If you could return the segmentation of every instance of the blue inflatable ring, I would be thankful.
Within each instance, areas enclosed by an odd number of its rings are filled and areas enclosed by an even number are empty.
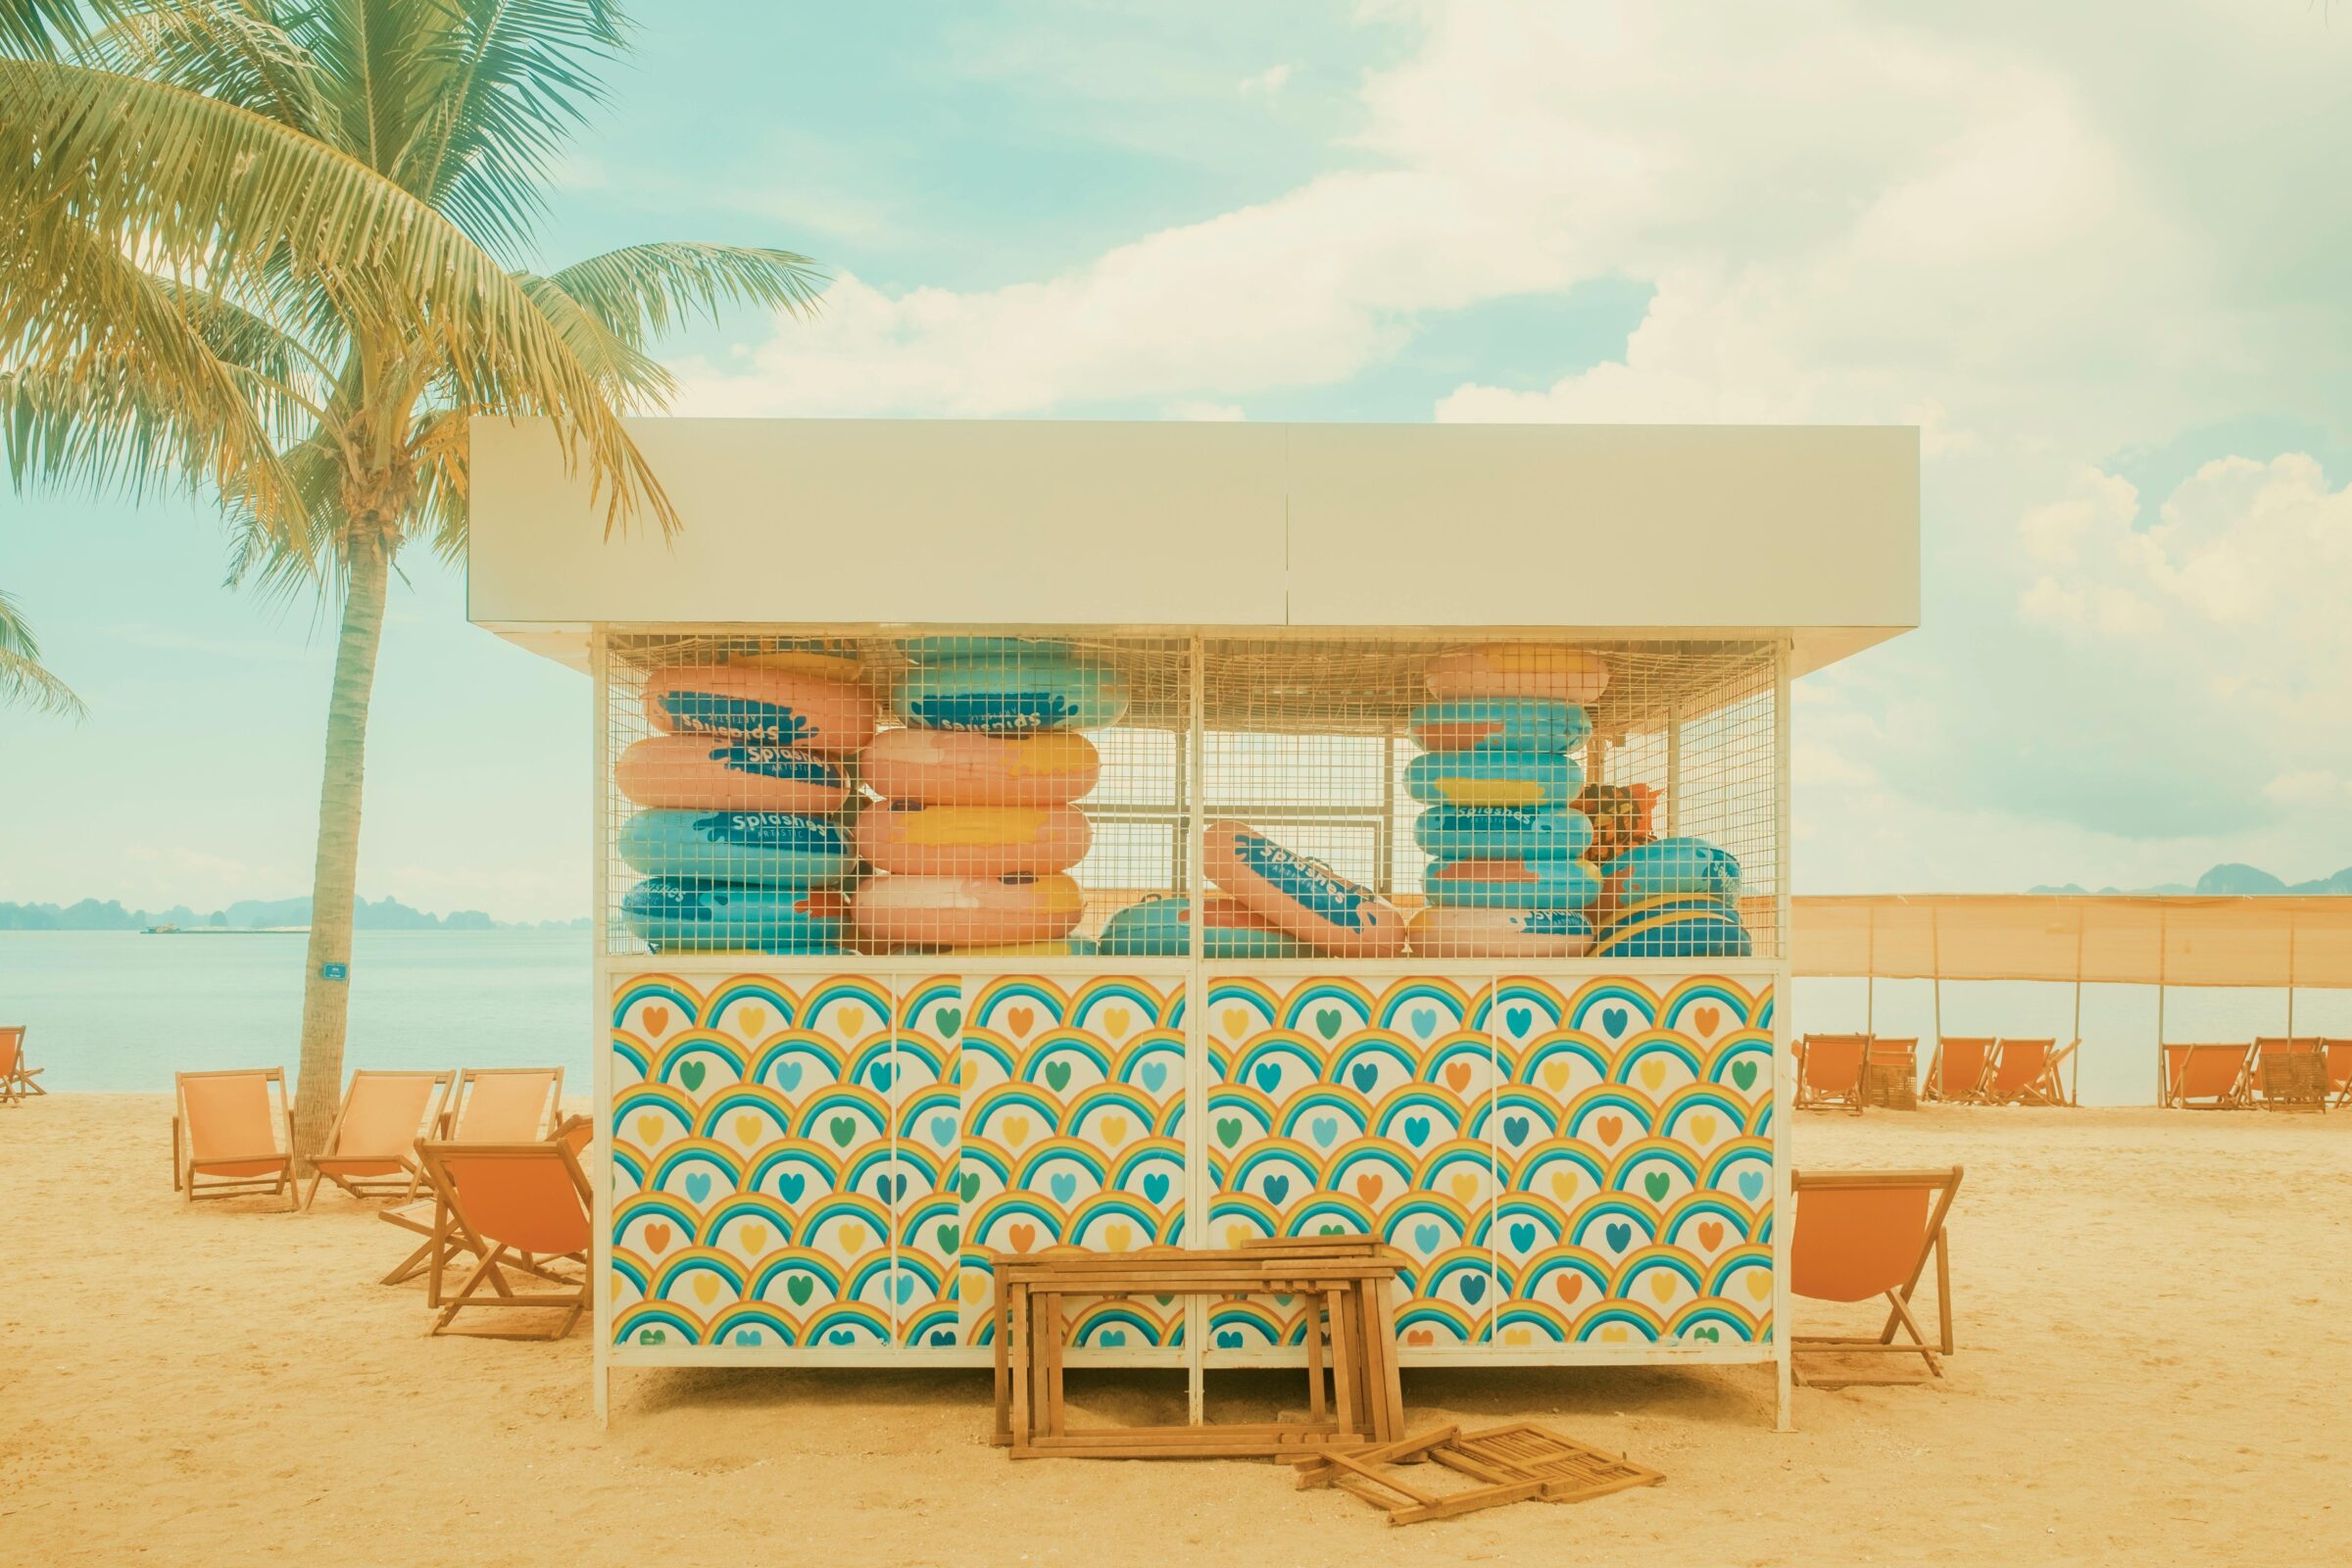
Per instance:
[[[1582,858],[1594,839],[1591,821],[1579,810],[1557,808],[1493,808],[1432,807],[1415,819],[1414,832],[1419,849],[1436,860],[1475,858],[1573,859]]]
[[[1740,868],[1736,857],[1708,842],[1691,836],[1661,839],[1634,847],[1605,863],[1604,870],[1611,898],[1622,904],[1677,895],[1703,895],[1736,900],[1740,890]]]
[[[1181,956],[1190,953],[1191,900],[1181,897],[1162,897],[1148,900],[1115,912],[1104,925],[1098,951],[1105,956]],[[1255,959],[1311,956],[1313,950],[1296,937],[1250,918],[1243,924],[1212,908],[1209,922],[1202,930],[1203,956],[1215,959]]]
[[[1592,946],[1591,955],[1629,957],[1750,957],[1752,942],[1740,918],[1736,905],[1727,900],[1698,896],[1650,899],[1624,908],[1599,929]]]
[[[1583,787],[1583,769],[1572,758],[1559,754],[1483,748],[1464,752],[1423,754],[1409,762],[1404,779],[1410,795],[1427,806],[1554,808],[1567,806]]]
[[[1578,909],[1590,904],[1600,894],[1600,875],[1582,859],[1518,859],[1491,858],[1446,861],[1433,864],[1423,877],[1423,891],[1430,904],[1437,906],[1544,910]]]
[[[1592,733],[1591,719],[1583,707],[1553,698],[1462,698],[1429,704],[1415,710],[1408,723],[1413,740],[1426,750],[1441,752],[1492,749],[1561,753],[1583,743]]]
[[[1115,672],[1104,666],[1047,658],[978,659],[913,666],[899,681],[894,694],[897,710],[910,727],[1014,734],[1051,730],[1097,729],[1116,723],[1128,707],[1128,689]]]
[[[749,951],[769,954],[828,954],[841,952],[848,928],[849,904],[838,892],[792,888],[708,886],[667,878],[652,878],[628,890],[622,898],[622,916],[629,929],[660,952],[698,951]]]
[[[626,864],[646,876],[689,879],[699,882],[801,888],[837,883],[853,869],[854,858],[846,831],[831,818],[782,812],[654,809],[639,811],[628,820],[618,836],[617,852]]]

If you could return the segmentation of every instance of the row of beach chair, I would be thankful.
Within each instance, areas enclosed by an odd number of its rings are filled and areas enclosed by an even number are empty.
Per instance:
[[[176,1073],[172,1137],[173,1184],[189,1200],[282,1195],[290,1206],[308,1210],[328,1181],[358,1200],[394,1200],[377,1217],[420,1239],[381,1283],[396,1284],[425,1274],[437,1334],[473,1308],[553,1307],[561,1312],[544,1337],[566,1335],[586,1305],[585,1281],[592,1218],[589,1183],[579,1159],[593,1133],[588,1117],[561,1118],[562,1068],[469,1068],[457,1071],[354,1071],[305,1195],[298,1191],[291,1115],[282,1068]],[[453,1292],[444,1289],[445,1271],[470,1254],[474,1263]],[[554,1284],[558,1290],[521,1294],[513,1287],[515,1274]],[[556,1267],[576,1263],[582,1275]]]
[[[2063,1071],[2080,1042],[2059,1046],[2055,1039],[1945,1038],[1938,1043],[1920,1093],[1922,1099],[1965,1103],[2072,1105],[2075,1102]],[[1918,1040],[1859,1034],[1812,1034],[1796,1041],[1797,1107],[1862,1109],[1870,1064],[1892,1060],[1908,1065],[1916,1062]]]
[[[2228,1043],[2167,1044],[2164,1048],[2165,1104],[2184,1109],[2239,1109],[2261,1104],[2271,1108],[2326,1110],[2329,1105],[2352,1106],[2352,1040],[2312,1037],[2262,1037],[2249,1044]]]

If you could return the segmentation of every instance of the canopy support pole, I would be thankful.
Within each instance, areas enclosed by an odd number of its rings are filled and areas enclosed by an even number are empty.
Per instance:
[[[2084,918],[2082,906],[2078,905],[2078,928],[2074,997],[2073,1047],[2069,1058],[2072,1080],[2070,1101],[2079,1105],[2080,1065],[2082,1049],[2082,1015],[2084,932]]]
[[[1876,911],[1875,906],[1869,912],[1867,934],[1866,974],[1866,1034],[1875,1034],[1875,983],[1876,975],[1875,953]]]
[[[1932,971],[1932,986],[1934,1004],[1934,1019],[1936,1047],[1939,1051],[1942,1045],[1940,996],[1940,967],[1939,919],[1937,911],[1931,909]]]
[[[2168,1100],[2165,1054],[2166,1020],[2166,982],[2169,945],[2165,915],[2160,907],[2159,914],[2159,966],[2157,1023],[2157,1045],[2156,1063],[2158,1074],[2158,1105],[2163,1106]]]
[[[2290,1042],[2294,1035],[2295,970],[2295,930],[2292,912],[2288,914],[2286,941],[2287,946],[2286,980],[2286,1013],[2285,1032]]]

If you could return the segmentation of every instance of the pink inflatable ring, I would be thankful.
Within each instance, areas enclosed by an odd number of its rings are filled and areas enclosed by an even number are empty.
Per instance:
[[[754,743],[795,747],[832,755],[858,752],[872,738],[878,719],[878,706],[862,685],[752,665],[692,666],[673,665],[656,669],[646,683],[643,702],[647,716],[656,727],[667,733],[726,735]]]
[[[1608,664],[1598,656],[1566,646],[1523,643],[1496,643],[1464,647],[1432,659],[1427,670],[1427,686],[1432,695],[1441,699],[1502,698],[1545,698],[1585,706],[1596,701],[1608,685]]]
[[[858,931],[870,945],[893,948],[985,948],[1052,941],[1069,936],[1084,916],[1084,898],[1076,882],[1064,873],[1035,878],[999,878],[885,875],[868,878],[857,891],[852,902]]]
[[[1270,924],[1297,937],[1322,953],[1356,957],[1393,957],[1404,952],[1405,928],[1400,913],[1369,891],[1338,876],[1328,866],[1286,850],[1242,823],[1221,820],[1206,826],[1202,864],[1208,879]]]
[[[849,792],[846,774],[835,760],[806,750],[749,742],[722,735],[664,734],[641,739],[623,752],[614,768],[615,786],[633,803],[649,808],[772,811],[823,815],[839,810]]]
[[[874,791],[888,799],[936,806],[1066,807],[1094,789],[1100,773],[1100,755],[1083,733],[1047,732],[1018,736],[960,731],[906,728],[883,731],[865,749],[860,757],[861,775]]]

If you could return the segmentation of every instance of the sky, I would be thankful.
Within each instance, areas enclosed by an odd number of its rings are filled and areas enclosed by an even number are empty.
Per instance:
[[[2149,885],[2240,859],[2299,880],[2352,864],[2352,224],[2339,128],[2352,121],[2352,14],[2295,0],[1867,5],[946,4],[822,8],[703,2],[654,8],[601,113],[560,163],[533,266],[660,237],[779,244],[815,256],[834,278],[813,322],[743,313],[666,344],[688,414],[1612,422],[1896,422],[1923,429],[1923,628],[1799,683],[1793,714],[1797,892]],[[214,906],[308,890],[332,622],[318,608],[223,588],[226,540],[199,504],[0,491],[0,575],[92,711],[85,724],[0,710],[0,900]],[[461,569],[415,556],[393,597],[371,728],[361,892],[524,920],[586,913],[589,880],[587,681],[466,624]]]

